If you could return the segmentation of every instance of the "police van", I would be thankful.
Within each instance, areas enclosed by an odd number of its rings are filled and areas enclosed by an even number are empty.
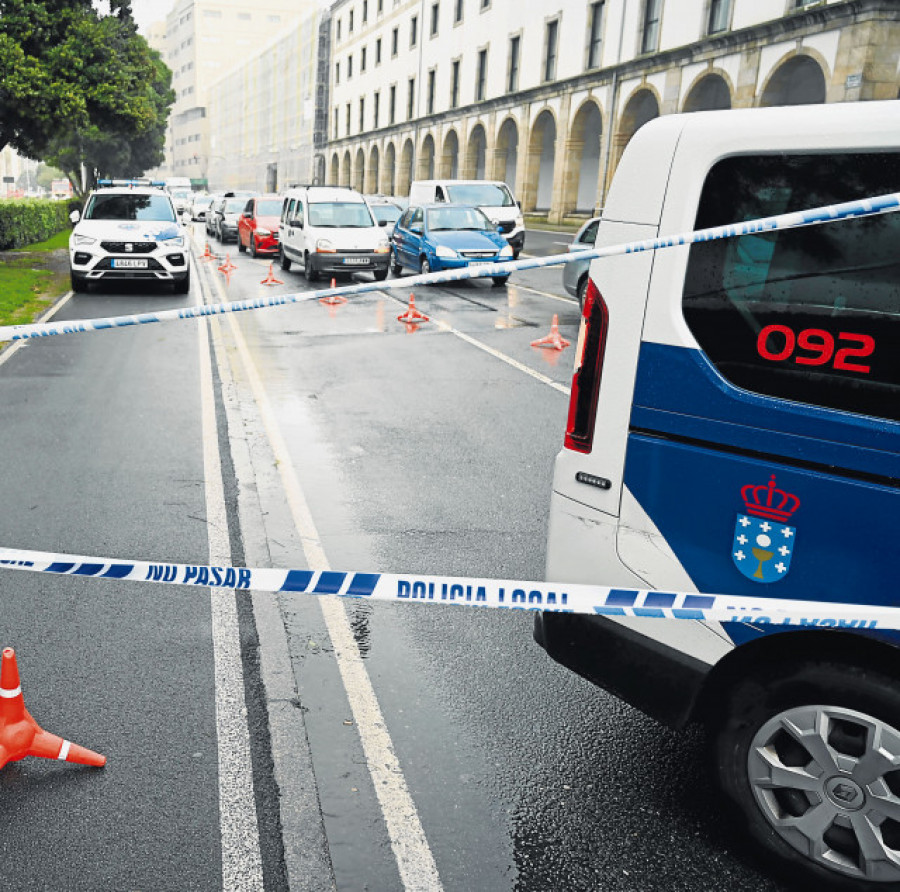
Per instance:
[[[579,335],[564,448],[556,459],[548,532],[547,579],[618,586],[625,601],[637,588],[892,606],[900,603],[897,538],[900,496],[900,213],[887,214],[594,260]],[[804,888],[900,889],[900,635],[825,619],[800,627],[544,613],[536,620],[535,637],[552,658],[674,728],[696,720],[710,727],[714,767],[722,787],[770,863],[803,878]],[[900,191],[900,101],[696,113],[661,117],[639,129],[621,159],[599,226],[597,248]]]

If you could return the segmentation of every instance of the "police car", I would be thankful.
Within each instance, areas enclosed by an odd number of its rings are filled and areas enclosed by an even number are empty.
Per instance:
[[[188,293],[190,285],[190,267],[186,233],[182,227],[169,193],[159,184],[132,180],[128,181],[100,181],[99,188],[89,194],[82,214],[75,209],[70,216],[74,226],[69,242],[71,288],[75,292],[86,292],[90,283],[116,281],[171,282],[176,293]]]
[[[564,448],[556,460],[548,536],[547,579],[618,586],[620,597],[648,589],[881,605],[898,605],[897,519],[900,507],[900,212],[789,230],[767,232],[593,261],[584,305]],[[672,727],[702,721],[710,728],[715,771],[725,793],[770,864],[802,879],[802,888],[900,889],[900,635],[825,618],[791,626],[539,613],[534,637],[554,659]],[[597,234],[597,248],[900,191],[900,102],[890,101],[670,115],[639,129],[621,159]]]

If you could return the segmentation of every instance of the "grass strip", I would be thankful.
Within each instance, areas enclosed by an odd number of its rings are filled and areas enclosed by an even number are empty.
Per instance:
[[[64,294],[68,288],[67,264],[60,264],[59,250],[68,247],[69,230],[64,230],[48,240],[0,254],[0,326],[31,323],[49,308],[57,298]]]

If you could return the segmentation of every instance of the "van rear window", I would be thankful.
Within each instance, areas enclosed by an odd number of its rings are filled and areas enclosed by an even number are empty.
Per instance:
[[[900,421],[900,212],[703,243],[691,246],[683,298],[683,312],[688,325],[704,352],[724,377],[741,388],[780,398]],[[742,156],[723,159],[711,169],[704,185],[696,219],[698,229],[900,191],[900,153],[866,153]]]

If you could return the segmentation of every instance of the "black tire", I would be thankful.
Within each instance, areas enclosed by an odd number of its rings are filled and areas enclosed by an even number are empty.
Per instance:
[[[319,280],[319,273],[314,267],[307,252],[304,256],[304,275],[308,283],[313,283]]]
[[[857,827],[866,838],[866,847],[900,850],[900,824],[892,810],[887,818],[871,788],[884,792],[897,789],[890,756],[900,757],[900,688],[895,677],[853,662],[811,662],[781,663],[766,674],[737,683],[721,700],[728,705],[725,716],[713,727],[714,763],[722,789],[735,808],[769,867],[776,867],[806,890],[900,890],[900,868],[889,858],[879,863],[887,873],[877,882],[865,877]],[[853,767],[876,749],[886,750],[887,758],[875,760],[879,776],[858,785],[853,779]],[[785,730],[788,722],[805,729],[806,746]],[[867,831],[870,818],[880,827],[877,836]],[[811,856],[809,851],[822,851],[823,855]],[[768,783],[764,776],[773,765]],[[821,849],[811,848],[818,841]]]
[[[509,278],[509,274],[504,276],[499,276],[493,277],[492,282],[493,287],[502,287],[506,285]]]
[[[283,270],[288,271],[291,269],[292,262],[285,254],[283,249],[280,249],[279,253],[280,255],[280,265]]]
[[[580,308],[583,312],[588,282],[588,275],[584,274],[579,280],[577,288],[577,297]]]
[[[190,289],[190,272],[182,279],[174,281],[173,290],[174,294],[187,294]]]
[[[238,252],[243,253],[247,250],[243,243],[239,232],[237,238],[237,242]]]
[[[402,265],[397,261],[395,253],[392,250],[390,257],[390,271],[394,277],[400,277],[402,273]]]
[[[420,257],[420,273],[424,275],[428,274],[432,271],[429,262],[426,257]]]
[[[85,279],[70,272],[70,282],[71,290],[75,293],[86,293],[89,288],[88,282]]]
[[[376,281],[383,281],[387,278],[388,274],[388,270],[387,268],[383,270],[375,270],[373,274]]]
[[[250,240],[250,254],[253,259],[258,258],[258,252],[255,238],[251,233]]]

